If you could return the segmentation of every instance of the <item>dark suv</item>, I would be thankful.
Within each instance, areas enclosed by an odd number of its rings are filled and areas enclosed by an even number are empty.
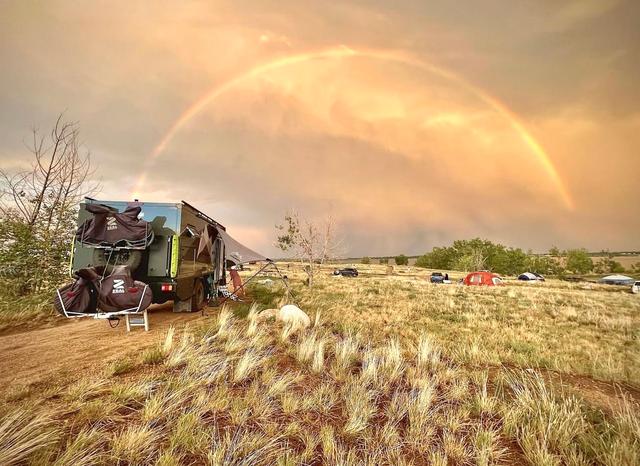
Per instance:
[[[358,270],[352,267],[346,267],[348,268],[338,269],[334,270],[333,274],[336,275],[341,275],[347,277],[357,277],[358,275]]]

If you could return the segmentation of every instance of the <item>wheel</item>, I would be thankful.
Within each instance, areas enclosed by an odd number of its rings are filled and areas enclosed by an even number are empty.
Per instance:
[[[101,266],[106,268],[107,273],[112,273],[114,265],[127,265],[132,273],[140,266],[142,259],[142,251],[138,250],[125,250],[113,251],[110,256],[109,250],[101,249],[94,249],[93,254],[93,264],[96,268]]]
[[[205,305],[205,292],[203,283],[201,279],[197,279],[195,283],[193,291],[192,302],[192,311],[199,311],[203,309]]]

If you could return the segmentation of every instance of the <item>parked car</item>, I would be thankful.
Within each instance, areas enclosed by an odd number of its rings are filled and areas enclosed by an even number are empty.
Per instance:
[[[545,278],[541,275],[537,273],[525,272],[518,276],[518,280],[523,281],[545,281]]]
[[[631,292],[634,294],[639,294],[640,292],[640,281],[635,281],[631,288]]]
[[[347,277],[357,277],[359,273],[358,272],[356,268],[350,267],[346,267],[348,268],[338,269],[334,270],[333,274],[337,276],[339,275]]]
[[[440,272],[433,272],[432,274],[431,272],[430,281],[432,283],[443,283],[445,279],[444,275]]]

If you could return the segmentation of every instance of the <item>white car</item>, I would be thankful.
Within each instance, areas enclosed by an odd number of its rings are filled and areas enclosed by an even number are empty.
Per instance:
[[[631,287],[631,292],[635,294],[636,294],[640,293],[640,281],[635,281],[633,285]]]

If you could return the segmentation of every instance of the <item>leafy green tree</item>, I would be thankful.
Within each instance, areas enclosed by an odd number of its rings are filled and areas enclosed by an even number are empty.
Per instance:
[[[562,267],[559,261],[550,256],[538,256],[530,254],[527,258],[525,268],[527,271],[544,275],[556,275],[562,272]]]
[[[416,266],[420,267],[438,269],[443,269],[448,270],[452,269],[454,264],[458,258],[455,250],[451,247],[434,247],[431,252],[425,254],[417,258],[416,262]]]
[[[585,274],[593,270],[594,266],[593,262],[586,249],[574,249],[566,251],[566,269],[574,273],[579,274]]]
[[[549,251],[549,254],[550,256],[558,258],[563,256],[564,254],[564,252],[560,250],[557,246],[552,246]]]
[[[379,258],[379,264],[386,265],[388,264],[389,260],[389,258],[387,257],[383,257]]]
[[[368,257],[366,256],[362,258],[361,263],[367,265],[371,263],[371,259]]]
[[[403,254],[401,254],[395,257],[395,261],[396,265],[408,265],[408,257]]]
[[[606,255],[597,262],[594,266],[594,271],[597,273],[620,273],[625,272],[625,269],[620,262],[614,260],[614,255],[606,251]]]
[[[528,260],[527,254],[519,248],[498,248],[494,253],[494,255],[490,264],[491,269],[497,273],[509,275],[516,275],[525,271]]]
[[[484,258],[479,251],[475,251],[458,258],[454,264],[453,269],[467,272],[470,271],[481,270],[485,268]]]

